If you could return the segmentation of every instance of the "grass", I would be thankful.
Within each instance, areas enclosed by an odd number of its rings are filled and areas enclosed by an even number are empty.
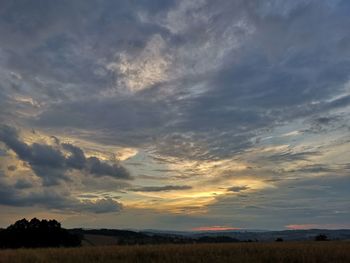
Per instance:
[[[341,242],[334,241],[330,242],[298,242],[264,243],[244,243],[222,244],[207,244],[163,245],[125,246],[105,246],[73,248],[22,249],[12,250],[0,250],[0,263],[10,262],[13,263],[23,262],[34,263],[42,263],[47,262],[54,263],[63,262],[67,263],[114,262],[162,262],[166,263],[171,262],[178,262],[182,263],[187,262],[217,262],[262,263],[278,262],[283,263],[337,263],[350,262],[350,242]]]

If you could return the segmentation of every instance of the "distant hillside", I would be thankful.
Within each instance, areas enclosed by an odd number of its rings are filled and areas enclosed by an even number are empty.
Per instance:
[[[229,243],[238,242],[240,241],[232,237],[224,236],[207,236],[191,237],[183,235],[178,235],[165,233],[159,234],[161,233],[140,232],[125,230],[115,230],[109,229],[91,230],[77,229],[73,229],[69,231],[73,234],[81,236],[83,245],[117,245],[152,244],[178,244],[201,243]]]
[[[326,235],[330,240],[350,240],[350,230],[348,229],[333,230],[319,229],[313,229],[309,230],[295,230],[273,231],[258,231],[260,232],[252,231],[239,231],[207,232],[194,233],[191,235],[192,237],[211,236],[222,236],[222,235],[231,237],[242,241],[247,240],[269,241],[273,241],[277,239],[277,238],[281,238],[286,241],[302,241],[313,240],[317,235],[322,234]]]
[[[223,243],[246,242],[265,242],[278,240],[289,241],[301,241],[314,240],[316,236],[323,234],[330,240],[350,240],[350,230],[297,230],[275,231],[261,231],[257,232],[243,231],[228,231],[218,232],[214,231],[206,232],[188,232],[156,231],[152,232],[152,230],[144,231],[117,230],[113,229],[97,229],[91,230],[77,229],[73,229],[69,232],[81,236],[83,245],[122,245],[145,244],[176,244],[199,243]]]

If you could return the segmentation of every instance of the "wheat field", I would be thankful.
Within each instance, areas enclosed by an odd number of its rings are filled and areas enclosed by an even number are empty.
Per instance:
[[[224,244],[197,244],[175,245],[154,245],[132,246],[105,246],[70,248],[25,249],[9,250],[0,250],[0,263],[10,262],[13,263],[25,262],[32,263],[42,263],[47,262],[54,263],[63,262],[67,263],[114,262],[177,262],[181,263],[188,262],[228,262],[251,263],[269,263],[273,262],[290,263],[341,263],[350,262],[350,242],[295,242],[273,243],[246,243]]]

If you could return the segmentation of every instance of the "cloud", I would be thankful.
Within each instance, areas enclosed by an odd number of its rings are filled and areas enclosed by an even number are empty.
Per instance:
[[[85,165],[86,161],[86,158],[84,153],[80,148],[68,143],[63,143],[62,145],[63,149],[64,149],[70,152],[71,154],[67,159],[66,157],[66,162],[67,166],[77,169],[83,169]]]
[[[84,169],[88,172],[97,176],[103,176],[107,175],[115,178],[126,179],[131,179],[129,172],[122,166],[115,164],[111,165],[102,161],[96,157],[92,157],[86,158],[83,151],[80,148],[68,143],[65,143],[61,146],[66,150],[68,150],[71,154],[66,160],[66,165],[72,168],[81,170]]]
[[[227,189],[228,191],[238,193],[249,189],[249,187],[247,186],[234,186],[230,187]]]
[[[33,122],[41,128],[70,129],[84,129],[103,137],[105,142],[117,139],[117,143],[143,147],[153,147],[156,138],[155,150],[163,154],[192,158],[206,158],[231,156],[255,146],[251,140],[257,134],[295,120],[348,105],[346,97],[330,102],[330,98],[343,92],[344,85],[348,80],[348,61],[340,54],[338,45],[347,34],[346,28],[342,26],[337,27],[332,23],[325,23],[322,18],[329,15],[336,22],[339,18],[335,12],[345,3],[337,3],[331,9],[327,3],[320,4],[313,1],[301,1],[283,4],[253,2],[249,4],[239,1],[230,2],[225,1],[215,4],[205,1],[180,1],[176,3],[154,4],[151,8],[145,4],[113,3],[107,0],[98,6],[79,2],[74,5],[70,3],[60,8],[69,9],[63,22],[77,19],[77,7],[84,7],[87,25],[78,23],[67,31],[69,36],[61,39],[62,28],[58,27],[52,34],[59,40],[59,49],[43,36],[39,57],[53,56],[52,62],[60,61],[56,54],[66,54],[75,61],[61,61],[62,74],[74,73],[77,79],[87,85],[80,85],[66,76],[69,88],[57,88],[65,100],[57,100],[56,95],[48,94],[50,107],[45,107]],[[94,49],[90,46],[83,52],[76,52],[78,43],[73,35],[77,32],[87,38],[89,45],[99,40]],[[185,145],[172,145],[169,137],[174,133],[188,136]],[[138,94],[115,94],[116,90],[126,88]],[[37,11],[30,9],[26,18],[37,17]],[[93,70],[105,72],[101,75],[85,74]],[[332,32],[327,40],[322,39],[325,31]],[[192,144],[196,151],[186,150],[186,144]],[[56,4],[51,4],[44,8],[55,10]],[[50,64],[43,68],[58,68]],[[118,10],[118,14],[112,14],[110,10]],[[128,13],[127,18],[117,15]],[[321,26],[315,25],[314,21],[320,21]],[[312,36],[305,41],[303,36]],[[312,25],[308,27],[299,26],[303,24]],[[54,89],[43,89],[43,93]],[[127,30],[118,24],[127,26]],[[62,19],[55,16],[53,20]],[[99,32],[110,32],[103,35]]]
[[[14,186],[14,188],[19,189],[24,189],[33,187],[33,184],[28,180],[23,179],[19,179],[19,181],[18,179]]]
[[[169,65],[171,62],[171,56],[166,54],[164,51],[166,44],[163,38],[156,33],[147,43],[145,48],[138,54],[134,58],[124,53],[118,54],[118,61],[107,64],[107,69],[114,72],[118,75],[117,83],[116,84],[117,88],[132,92],[140,91],[167,80],[167,72]]]
[[[279,221],[266,214],[299,219],[289,224],[319,223],[305,218],[318,214],[324,218],[328,216],[319,204],[325,204],[328,210],[345,211],[347,206],[341,184],[334,185],[334,189],[304,187],[305,178],[315,178],[314,185],[322,177],[344,176],[348,171],[346,156],[349,147],[350,59],[349,16],[350,4],[346,1],[327,1],[307,0],[285,1],[172,0],[140,1],[84,0],[56,2],[41,1],[31,4],[24,1],[15,0],[0,2],[0,32],[3,40],[0,45],[0,122],[9,125],[0,129],[0,167],[18,167],[3,172],[4,179],[18,196],[27,194],[38,186],[67,195],[75,193],[95,194],[83,209],[81,203],[64,201],[55,204],[48,192],[38,196],[28,195],[33,202],[43,203],[46,195],[54,207],[75,205],[85,211],[103,195],[129,188],[122,194],[123,198],[153,207],[155,200],[132,191],[170,191],[162,194],[176,197],[176,187],[192,187],[191,193],[209,196],[204,203],[200,197],[187,197],[176,209],[184,213],[196,210],[189,203],[196,201],[200,209],[209,211],[205,219],[185,217],[181,224],[191,221],[192,226],[229,225],[235,220],[242,225],[251,223],[249,218],[258,218],[261,225],[284,227],[286,220]],[[119,147],[132,148],[137,152],[129,161],[140,165],[107,161],[93,152],[104,152],[104,158],[117,154]],[[38,131],[31,139],[42,133],[58,135],[50,140],[28,142],[9,126]],[[162,200],[159,206],[171,207],[173,197]],[[134,187],[127,183],[132,174],[147,175],[135,177]],[[349,216],[340,213],[330,218],[340,221]],[[223,223],[209,219],[213,215],[222,215]],[[153,179],[154,186],[145,186],[145,180]],[[19,179],[31,179],[32,187]],[[7,193],[13,202],[24,203]],[[117,207],[105,200],[103,206]],[[38,177],[27,174],[28,169],[32,170]],[[244,191],[246,197],[231,192]],[[249,186],[249,192],[236,187]],[[71,138],[74,143],[67,143],[64,137]],[[247,207],[261,207],[260,212]],[[326,191],[328,199],[324,198],[321,189]],[[335,184],[327,180],[323,186]],[[285,214],[286,204],[292,207]]]
[[[134,188],[128,189],[135,192],[160,192],[171,191],[184,190],[188,190],[193,188],[191,186],[181,185],[167,185],[165,186],[148,186],[136,188]]]
[[[121,203],[111,198],[103,198],[105,199],[100,199],[94,202],[92,201],[85,201],[81,202],[77,209],[84,211],[92,212],[97,214],[104,213],[118,212],[122,210],[123,207]]]
[[[317,133],[325,133],[330,132],[337,129],[341,129],[345,127],[347,127],[346,120],[346,116],[345,118],[344,114],[338,114],[332,114],[317,116],[311,119],[310,123],[310,127],[303,130],[304,132]]]
[[[98,214],[119,212],[123,209],[123,205],[118,201],[112,198],[102,198],[98,197],[79,199],[71,195],[71,193],[62,188],[48,188],[44,187],[36,188],[35,185],[26,179],[18,179],[15,184],[9,184],[2,177],[0,180],[0,205],[19,207],[39,207],[66,213],[94,213]]]
[[[114,164],[112,165],[100,161],[97,157],[91,157],[87,159],[87,163],[88,171],[95,175],[100,176],[108,175],[115,178],[124,179],[131,179],[131,177],[129,173],[123,166]]]
[[[122,179],[127,180],[132,178],[127,170],[119,164],[110,164],[100,160],[96,157],[92,157],[86,158],[84,152],[79,147],[66,143],[61,144],[62,148],[71,154],[67,157],[66,157],[61,149],[49,145],[34,143],[31,145],[26,144],[20,140],[17,130],[15,128],[8,126],[2,126],[0,130],[0,141],[4,142],[9,148],[15,152],[20,159],[28,163],[37,176],[42,177],[44,185],[53,185],[57,184],[62,180],[69,180],[66,173],[67,170],[74,169],[84,171],[97,176],[109,176],[116,179]]]
[[[332,173],[328,176],[304,176],[297,179],[293,178],[274,183],[276,187],[270,188],[266,188],[262,190],[249,192],[245,197],[231,196],[224,196],[217,198],[216,202],[209,205],[208,210],[208,214],[216,214],[225,212],[226,216],[235,218],[234,222],[239,226],[244,226],[244,228],[254,228],[257,221],[265,223],[259,225],[263,228],[276,229],[280,229],[287,225],[302,225],[306,222],[311,222],[314,224],[343,224],[348,222],[349,214],[348,210],[349,206],[347,200],[350,197],[345,185],[350,181],[346,174],[342,175]],[[261,209],[251,209],[248,207],[253,207]],[[289,176],[284,173],[280,176]],[[255,216],[254,220],[250,219]]]
[[[11,165],[6,168],[10,171],[14,171],[18,168],[16,166],[12,165]]]
[[[322,153],[315,151],[293,152],[288,149],[287,151],[280,152],[272,154],[267,156],[266,159],[272,162],[280,163],[287,162],[303,161],[307,161],[312,157],[320,155]]]
[[[335,172],[340,168],[341,171],[343,168],[344,167],[339,167],[335,168],[330,165],[320,164],[311,164],[313,165],[309,165],[301,166],[301,167],[297,169],[291,170],[288,172],[306,173],[310,173],[314,174],[321,173],[330,173]]]

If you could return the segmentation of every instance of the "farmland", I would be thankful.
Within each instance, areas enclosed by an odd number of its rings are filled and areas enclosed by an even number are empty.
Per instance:
[[[28,249],[12,249],[0,250],[0,263],[10,262],[15,263],[23,262],[38,263],[50,262],[53,263],[63,262],[67,263],[114,262],[188,262],[229,262],[252,263],[266,263],[270,262],[293,263],[333,263],[350,262],[350,242],[346,241],[337,241],[315,242],[308,242],[253,243],[208,244],[178,244],[156,245],[110,246],[90,246],[74,248],[50,248]]]

